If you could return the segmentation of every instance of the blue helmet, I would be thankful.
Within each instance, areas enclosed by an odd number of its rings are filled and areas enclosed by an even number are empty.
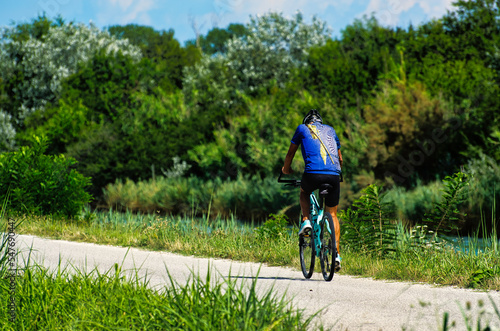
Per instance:
[[[307,124],[306,125],[311,123],[318,122],[322,124],[322,119],[319,113],[316,109],[311,109],[308,113],[304,118],[303,120],[303,124]]]

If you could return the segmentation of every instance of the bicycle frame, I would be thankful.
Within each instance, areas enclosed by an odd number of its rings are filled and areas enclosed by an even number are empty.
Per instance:
[[[323,203],[323,199],[320,195],[319,202],[314,192],[310,193],[310,218],[312,229],[315,233],[315,246],[316,256],[320,258],[321,247],[322,249],[321,222],[325,221],[323,218],[324,214]],[[288,186],[300,187],[301,180],[285,180],[280,177],[284,174],[281,172],[278,178],[278,182],[283,183],[287,183],[287,187]],[[329,225],[327,221],[327,229],[331,235],[331,230]]]
[[[309,220],[311,223],[311,230],[310,235],[299,235],[299,248],[300,262],[303,275],[308,280],[314,272],[314,268],[316,257],[320,260],[323,277],[327,281],[331,281],[334,273],[336,263],[334,259],[336,255],[334,227],[332,216],[323,210],[325,198],[331,185],[326,184],[320,186],[317,197],[313,190],[309,196],[310,201]],[[278,179],[279,183],[286,183],[286,186],[301,187],[301,180],[287,180],[281,179],[283,173],[281,172]]]
[[[310,218],[312,229],[315,233],[315,242],[314,240],[315,246],[316,256],[320,258],[320,253],[322,248],[321,222],[324,222],[324,210],[322,206],[323,200],[320,196],[320,201],[319,203],[313,191],[310,195]],[[331,230],[329,226],[328,222],[326,222],[328,232],[331,234]]]

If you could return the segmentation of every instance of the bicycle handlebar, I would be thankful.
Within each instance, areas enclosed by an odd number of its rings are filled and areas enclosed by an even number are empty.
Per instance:
[[[289,180],[281,179],[282,175],[284,175],[282,171],[282,169],[278,178],[278,182],[281,183],[286,183],[285,187],[286,186],[290,186],[299,187],[301,184],[301,180],[291,179]],[[343,182],[343,175],[341,171],[340,176],[340,182]]]
[[[286,183],[285,187],[286,186],[290,186],[299,187],[301,184],[301,180],[291,179],[288,180],[282,179],[281,178],[283,174],[282,169],[278,178],[278,182],[281,183]]]

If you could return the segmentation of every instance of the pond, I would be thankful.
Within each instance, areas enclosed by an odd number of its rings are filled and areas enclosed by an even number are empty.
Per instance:
[[[474,251],[476,254],[480,252],[485,252],[489,250],[500,252],[500,238],[494,236],[486,238],[470,237],[449,236],[445,238],[450,241],[455,248],[456,249],[463,252],[469,252]]]

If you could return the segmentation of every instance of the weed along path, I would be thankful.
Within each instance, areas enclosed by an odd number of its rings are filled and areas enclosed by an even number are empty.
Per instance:
[[[244,263],[227,260],[188,257],[165,252],[154,252],[137,249],[44,239],[32,236],[18,235],[16,246],[24,257],[28,255],[28,249],[32,247],[31,260],[43,265],[53,270],[59,266],[67,266],[68,272],[74,268],[90,271],[96,267],[102,272],[112,270],[116,262],[127,273],[139,268],[138,275],[148,277],[150,286],[158,289],[170,284],[169,275],[182,286],[195,274],[205,279],[210,268],[212,278],[232,276],[244,283],[250,284],[253,279],[257,278],[257,288],[264,293],[272,287],[278,296],[286,295],[296,308],[305,309],[306,313],[321,311],[314,320],[323,323],[326,329],[341,330],[436,330],[440,329],[445,311],[450,314],[449,321],[455,321],[455,330],[463,330],[467,329],[463,314],[471,317],[470,325],[476,327],[479,315],[484,326],[489,319],[494,330],[500,329],[500,320],[495,314],[490,298],[500,307],[500,292],[482,292],[444,287],[435,287],[427,285],[379,281],[336,274],[331,282],[325,282],[320,273],[315,273],[311,280],[305,280],[300,271],[287,268],[269,267],[254,263]]]

